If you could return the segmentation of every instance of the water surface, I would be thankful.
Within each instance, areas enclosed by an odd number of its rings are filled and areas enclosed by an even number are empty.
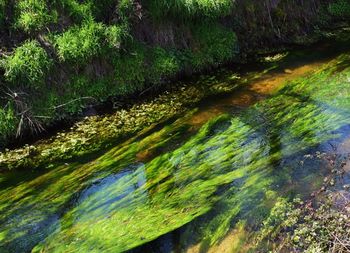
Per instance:
[[[51,169],[1,174],[0,182],[0,252],[119,252],[131,250],[137,252],[246,252],[255,248],[259,243],[258,234],[271,209],[280,198],[291,199],[296,196],[305,197],[321,186],[324,176],[330,172],[330,166],[324,156],[345,154],[349,153],[350,115],[350,57],[348,53],[329,52],[329,48],[319,50],[295,52],[277,62],[260,64],[244,68],[239,72],[227,70],[212,77],[215,82],[239,82],[241,87],[231,94],[207,99],[183,116],[150,128],[107,151],[98,157],[54,165]]]

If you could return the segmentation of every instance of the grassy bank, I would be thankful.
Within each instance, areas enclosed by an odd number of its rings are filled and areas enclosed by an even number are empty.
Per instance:
[[[37,134],[52,123],[74,117],[83,114],[85,108],[108,100],[114,97],[121,97],[132,94],[138,94],[149,88],[158,89],[168,81],[177,78],[181,75],[205,70],[229,61],[237,60],[248,53],[288,43],[308,43],[321,35],[323,30],[348,20],[348,10],[350,5],[348,0],[322,1],[314,1],[300,5],[294,0],[273,4],[269,1],[238,1],[234,3],[229,0],[214,1],[150,0],[139,1],[133,0],[106,0],[102,1],[90,0],[83,1],[71,0],[40,1],[22,0],[14,1],[0,0],[0,74],[0,149],[24,134]]]

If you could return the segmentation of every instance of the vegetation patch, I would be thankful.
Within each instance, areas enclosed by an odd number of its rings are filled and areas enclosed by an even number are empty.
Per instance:
[[[40,45],[37,41],[33,40],[29,40],[24,43],[20,46],[16,48],[12,55],[4,59],[2,63],[5,70],[5,75],[6,79],[15,85],[28,88],[39,89],[45,84],[45,80],[46,76],[52,65],[52,61],[44,49]]]

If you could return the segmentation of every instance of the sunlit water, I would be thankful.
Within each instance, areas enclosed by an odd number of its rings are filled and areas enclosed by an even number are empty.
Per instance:
[[[232,94],[208,99],[182,117],[149,129],[109,150],[97,158],[58,165],[46,171],[13,172],[1,175],[0,198],[0,252],[120,252],[129,250],[141,252],[247,252],[257,246],[256,237],[263,221],[279,198],[307,197],[313,191],[321,186],[324,176],[330,172],[330,166],[320,154],[343,155],[350,153],[350,58],[349,54],[329,55],[326,49],[317,53],[328,55],[315,58],[297,54],[271,67],[269,71],[262,69],[248,70],[246,76],[256,72],[259,77],[252,82],[242,83],[242,87]]]

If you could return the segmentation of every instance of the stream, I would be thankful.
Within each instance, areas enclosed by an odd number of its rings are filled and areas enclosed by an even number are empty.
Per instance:
[[[248,75],[259,75],[253,82],[243,83],[235,92],[205,99],[183,115],[150,127],[101,154],[88,159],[76,159],[72,162],[56,164],[49,169],[28,171],[16,171],[0,174],[0,253],[43,252],[222,252],[255,252],[262,224],[278,201],[297,197],[304,199],[321,187],[325,176],[329,174],[331,169],[325,156],[333,156],[340,160],[347,159],[350,153],[350,56],[347,45],[327,45],[293,51],[279,59],[265,58],[272,64],[261,63],[251,64],[242,68],[238,78],[242,80]],[[236,70],[227,68],[225,74],[231,81],[238,76]],[[344,182],[350,182],[350,176],[345,173]]]

